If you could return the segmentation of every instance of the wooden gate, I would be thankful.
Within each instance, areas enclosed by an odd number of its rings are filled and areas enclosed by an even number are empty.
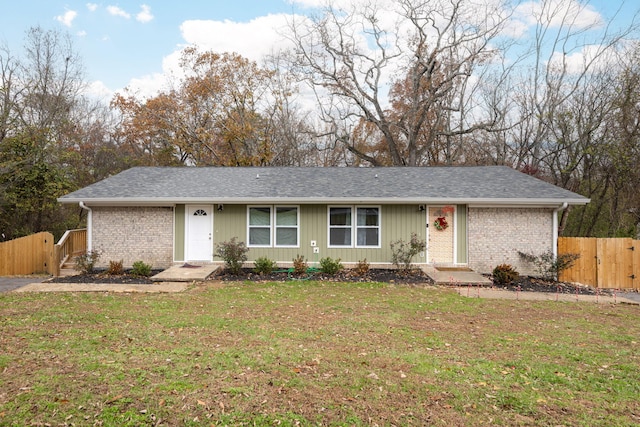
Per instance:
[[[41,232],[32,235],[0,243],[0,276],[25,275],[47,273],[51,273],[53,264],[54,246],[54,238],[52,234],[48,232]]]
[[[640,241],[629,238],[574,238],[560,237],[558,241],[558,255],[575,253],[581,256],[571,268],[560,273],[560,281],[575,282],[600,288],[629,289],[640,289]]]

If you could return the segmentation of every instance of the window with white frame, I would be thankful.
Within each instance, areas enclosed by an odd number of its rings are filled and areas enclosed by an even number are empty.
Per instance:
[[[259,247],[271,247],[271,207],[249,207],[248,220],[249,225],[248,234],[248,239],[249,243],[248,246]]]
[[[329,247],[336,247],[343,246],[348,247],[352,246],[351,207],[329,207]]]
[[[365,246],[380,247],[380,222],[379,207],[358,207],[357,210],[356,235],[356,247]]]
[[[294,206],[250,206],[248,209],[248,246],[253,247],[298,247],[299,233],[299,224],[298,207]]]
[[[275,206],[275,247],[298,247],[298,207]]]
[[[329,247],[380,247],[380,207],[359,207],[355,208],[347,206],[345,207],[329,207]],[[353,220],[355,212],[355,224]]]

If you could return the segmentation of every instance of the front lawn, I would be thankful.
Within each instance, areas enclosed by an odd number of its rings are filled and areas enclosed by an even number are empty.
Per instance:
[[[640,311],[637,306],[467,299],[445,289],[428,286],[303,281],[299,282],[201,284],[182,294],[47,293],[43,294],[0,294],[0,425],[153,426],[196,425],[506,425],[628,426],[640,424]]]

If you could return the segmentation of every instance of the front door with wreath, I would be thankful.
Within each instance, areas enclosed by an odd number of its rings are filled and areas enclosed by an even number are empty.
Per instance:
[[[429,206],[428,211],[428,232],[427,253],[428,255],[427,262],[431,264],[440,265],[449,265],[454,263],[455,243],[454,237],[455,226],[455,206],[445,205],[443,206]]]

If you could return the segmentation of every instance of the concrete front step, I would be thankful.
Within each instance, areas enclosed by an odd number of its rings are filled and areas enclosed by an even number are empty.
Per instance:
[[[204,264],[191,264],[186,263],[174,265],[156,275],[151,277],[152,280],[156,282],[183,282],[200,281],[204,280],[214,273],[217,269],[221,267],[221,264],[206,263]]]
[[[436,284],[451,285],[470,284],[487,285],[491,285],[493,281],[479,273],[473,271],[469,269],[444,269],[440,270],[435,267],[428,267],[423,269],[427,275],[428,275],[433,279]]]

